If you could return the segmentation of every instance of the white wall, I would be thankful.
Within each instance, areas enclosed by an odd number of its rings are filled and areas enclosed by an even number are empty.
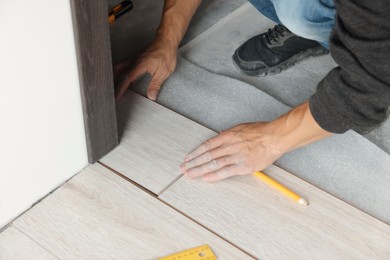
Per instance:
[[[16,0],[0,0],[0,228],[28,208],[35,202],[87,165],[87,155],[78,76],[74,38],[71,17],[69,0]]]

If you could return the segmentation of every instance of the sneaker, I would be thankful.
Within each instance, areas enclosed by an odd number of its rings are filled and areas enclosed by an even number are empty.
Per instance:
[[[268,32],[263,33],[252,38],[247,41],[236,50],[233,56],[233,63],[242,74],[253,76],[261,76],[277,74],[293,66],[295,63],[311,56],[318,56],[330,52],[316,41],[310,40],[297,36],[291,32],[283,25],[276,25],[273,29],[269,29]]]

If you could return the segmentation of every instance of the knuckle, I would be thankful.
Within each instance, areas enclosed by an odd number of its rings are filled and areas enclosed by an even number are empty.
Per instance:
[[[211,141],[209,140],[207,141],[205,141],[202,145],[203,151],[208,151],[211,146]]]
[[[202,175],[203,171],[202,167],[197,167],[193,168],[188,171],[189,175],[191,175],[193,177],[197,177]]]
[[[155,91],[159,90],[160,88],[160,83],[156,82],[152,82],[154,83],[151,83],[150,88]]]
[[[232,175],[231,172],[231,168],[229,167],[225,167],[216,172],[216,177],[217,175],[219,180],[227,178],[231,176]]]
[[[205,153],[205,160],[207,161],[211,161],[213,158],[213,156],[211,152],[209,151]]]
[[[225,166],[222,170],[221,168],[221,174],[222,176],[226,176],[230,174],[231,170],[231,169],[228,165],[226,168]]]
[[[215,170],[218,169],[218,163],[219,165],[218,160],[212,160],[210,164],[210,168],[211,170]]]
[[[226,173],[230,174],[234,172],[234,167],[230,165],[226,167],[225,168],[225,173]]]
[[[223,163],[223,165],[228,165],[230,161],[231,161],[229,157],[224,157],[221,159],[221,163]]]
[[[193,168],[189,170],[188,173],[188,174],[192,176],[196,176],[199,170],[200,169],[194,168]]]
[[[230,165],[226,167],[225,175],[230,176],[237,175],[240,173],[237,171],[237,167],[233,165]]]
[[[185,164],[185,168],[189,169],[193,168],[194,162],[192,161],[190,161]]]

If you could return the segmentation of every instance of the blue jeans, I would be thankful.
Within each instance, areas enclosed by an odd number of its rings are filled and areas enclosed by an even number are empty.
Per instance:
[[[282,24],[295,34],[301,37],[317,41],[325,47],[329,49],[329,37],[331,32],[335,25],[335,9],[333,0],[249,0],[255,8],[268,18],[279,24]]]

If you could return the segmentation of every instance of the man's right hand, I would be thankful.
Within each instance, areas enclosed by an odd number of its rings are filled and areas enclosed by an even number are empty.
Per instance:
[[[132,66],[130,59],[116,65],[114,69],[114,75],[115,81],[120,80],[116,88],[116,100],[120,99],[129,86],[141,76],[146,73],[150,74],[152,77],[151,81],[147,89],[147,97],[152,100],[156,100],[159,90],[166,79],[174,72],[177,61],[177,46],[168,42],[163,39],[156,38],[144,53],[139,57],[134,66]]]

